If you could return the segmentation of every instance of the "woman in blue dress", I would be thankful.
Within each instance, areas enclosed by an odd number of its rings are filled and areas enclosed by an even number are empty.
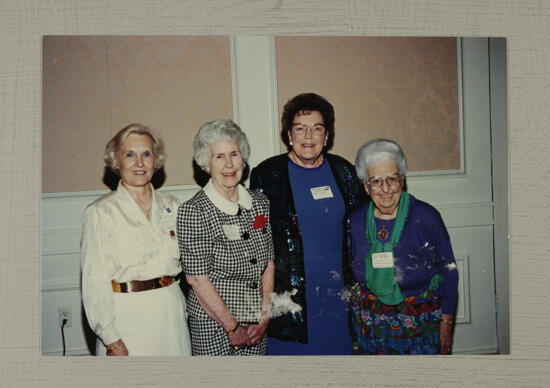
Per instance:
[[[448,233],[439,212],[430,205],[417,199],[403,189],[407,165],[405,156],[400,146],[391,140],[375,139],[364,144],[358,151],[355,163],[358,175],[372,201],[351,214],[351,230],[353,253],[352,269],[358,282],[351,297],[354,340],[354,354],[449,354],[452,349],[452,332],[457,293],[458,273]]]
[[[313,93],[305,93],[297,96],[288,101],[283,110],[281,137],[288,149],[288,153],[269,158],[252,170],[250,188],[259,190],[270,199],[270,210],[275,256],[275,294],[272,298],[272,313],[268,328],[268,355],[351,355],[351,337],[348,318],[348,289],[353,284],[349,262],[351,251],[350,239],[345,237],[350,224],[348,215],[364,203],[366,196],[356,175],[355,168],[345,159],[327,152],[332,147],[334,140],[334,111],[332,106],[325,98]]]

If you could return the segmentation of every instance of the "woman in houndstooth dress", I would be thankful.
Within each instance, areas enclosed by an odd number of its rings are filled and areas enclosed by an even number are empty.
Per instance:
[[[240,182],[250,149],[246,136],[232,120],[216,120],[203,125],[194,139],[194,158],[197,164],[210,175],[210,179],[204,188],[179,207],[177,223],[180,252],[186,279],[191,287],[188,297],[188,310],[193,355],[264,355],[266,351],[266,339],[265,332],[269,318],[270,302],[274,275],[273,250],[269,220],[269,202],[263,194],[247,190]]]

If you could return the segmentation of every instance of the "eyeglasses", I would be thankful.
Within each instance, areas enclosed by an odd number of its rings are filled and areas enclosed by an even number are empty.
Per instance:
[[[307,129],[311,130],[313,136],[323,136],[325,132],[325,128],[323,124],[315,124],[310,126],[310,125],[299,123],[295,123],[297,124],[293,124],[292,129],[296,135],[300,136],[304,136],[306,133]]]
[[[383,183],[385,182],[389,187],[393,187],[399,185],[402,181],[402,176],[400,175],[395,174],[391,174],[384,177],[384,178],[377,176],[371,176],[367,178],[367,184],[372,188],[379,189],[383,187]]]

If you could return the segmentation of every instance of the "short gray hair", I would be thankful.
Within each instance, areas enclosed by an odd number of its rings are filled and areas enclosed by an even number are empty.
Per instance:
[[[232,140],[236,141],[243,159],[247,164],[250,153],[250,146],[246,136],[239,126],[229,119],[218,119],[204,124],[199,130],[193,141],[194,159],[197,164],[202,170],[207,171],[206,169],[211,156],[210,153],[210,145],[220,140]]]
[[[119,170],[118,161],[116,155],[119,151],[121,146],[130,134],[146,135],[150,137],[153,144],[154,166],[155,171],[161,168],[164,164],[166,157],[164,149],[164,143],[158,134],[150,128],[138,123],[134,123],[124,127],[107,143],[104,154],[104,161],[109,168],[119,176]]]
[[[358,149],[355,164],[358,178],[365,182],[368,177],[367,172],[368,168],[374,164],[381,162],[390,160],[396,162],[400,175],[405,175],[407,171],[407,161],[402,149],[399,144],[391,140],[380,138],[376,138],[365,143]]]

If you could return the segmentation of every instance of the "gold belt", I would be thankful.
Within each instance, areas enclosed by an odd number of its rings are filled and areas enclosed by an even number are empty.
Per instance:
[[[160,288],[168,286],[174,283],[177,279],[179,275],[175,276],[164,276],[157,278],[146,280],[134,280],[127,282],[122,283],[118,283],[112,280],[112,286],[113,292],[122,293],[137,292]]]

